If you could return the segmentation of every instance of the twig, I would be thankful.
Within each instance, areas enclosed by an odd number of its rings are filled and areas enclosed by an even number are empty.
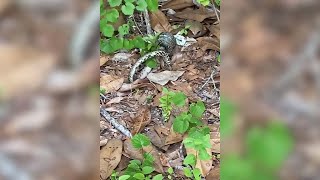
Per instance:
[[[217,11],[215,4],[213,1],[214,0],[211,0],[213,5],[214,11],[217,17],[218,22],[220,22],[220,18]]]
[[[100,107],[100,113],[102,116],[104,118],[112,124],[115,128],[128,137],[130,137],[131,139],[132,135],[128,129],[127,129],[116,121],[106,110]]]
[[[153,32],[150,24],[150,20],[147,8],[144,12],[144,17],[146,25],[147,30],[147,34],[153,34]]]

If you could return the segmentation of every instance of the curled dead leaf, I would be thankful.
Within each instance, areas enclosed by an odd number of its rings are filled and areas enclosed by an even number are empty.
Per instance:
[[[204,19],[209,18],[215,17],[215,13],[211,11],[210,11],[204,7],[200,6],[200,7],[201,8],[197,9],[188,8],[180,12],[178,12],[175,14],[173,15],[179,18],[184,19],[194,20],[200,22],[202,22]]]
[[[112,171],[116,168],[119,163],[121,159],[123,144],[121,140],[116,139],[112,139],[108,141],[107,145],[103,147],[100,151],[100,178],[104,180],[108,178],[112,173]]]
[[[167,84],[171,79],[171,81],[175,81],[185,72],[183,71],[162,71],[164,72],[156,73],[150,73],[147,77],[150,81],[158,84],[163,85]]]
[[[205,51],[209,49],[214,50],[220,51],[220,43],[217,38],[207,37],[201,37],[197,38],[197,40],[198,41],[195,45],[200,47],[202,51]]]
[[[158,10],[154,12],[151,12],[150,18],[151,20],[151,25],[153,29],[157,32],[171,32],[173,29],[168,21],[167,17],[165,15],[162,11]]]
[[[170,1],[166,3],[162,6],[162,8],[167,9],[169,8],[174,10],[181,9],[189,7],[194,6],[194,4],[192,0],[173,0],[171,1]]]
[[[118,90],[122,85],[124,81],[124,78],[116,77],[117,76],[106,75],[102,75],[104,76],[100,77],[100,87],[106,90],[106,93],[114,92]]]
[[[133,119],[133,123],[134,123],[132,127],[132,132],[131,130],[132,135],[134,135],[138,133],[143,130],[145,126],[149,124],[151,121],[151,113],[149,108],[145,106],[146,107],[143,107],[140,111],[139,109],[139,114]]]

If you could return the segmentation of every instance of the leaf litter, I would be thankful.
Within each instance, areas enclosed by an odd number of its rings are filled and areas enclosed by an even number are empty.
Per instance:
[[[168,122],[165,122],[159,104],[159,99],[162,95],[163,86],[175,92],[183,92],[187,97],[186,103],[195,102],[199,100],[203,101],[207,109],[202,120],[207,125],[210,127],[210,131],[212,148],[206,150],[209,154],[220,154],[220,128],[219,102],[220,90],[219,71],[215,70],[221,65],[217,60],[220,49],[220,25],[214,12],[210,7],[196,6],[193,1],[185,0],[173,0],[162,5],[158,11],[150,13],[150,23],[153,30],[157,32],[170,32],[182,38],[188,45],[179,45],[175,50],[171,62],[173,68],[169,71],[168,69],[160,67],[155,68],[148,74],[146,78],[137,80],[132,83],[127,82],[128,76],[131,66],[138,57],[134,51],[125,53],[121,52],[117,53],[110,57],[104,55],[100,57],[100,86],[106,90],[103,94],[106,98],[102,104],[102,108],[109,109],[110,116],[133,135],[139,133],[143,133],[151,140],[151,144],[147,147],[143,147],[142,151],[134,148],[129,137],[121,132],[102,117],[100,121],[100,136],[101,141],[107,141],[104,139],[117,139],[123,142],[123,151],[118,153],[117,157],[123,155],[119,163],[120,171],[126,168],[122,166],[128,165],[128,160],[136,159],[143,160],[143,152],[151,153],[155,159],[155,171],[164,174],[170,166],[175,169],[174,174],[174,178],[184,178],[182,167],[182,163],[187,154],[195,154],[195,152],[185,149],[182,143],[186,136],[178,133],[172,129],[172,121],[183,109],[173,112]],[[204,177],[218,177],[220,162],[214,155],[212,159],[204,161],[201,160],[197,161],[197,166]],[[130,36],[141,35],[140,31],[146,35],[146,31],[139,15],[135,16],[135,21],[139,30]],[[187,34],[182,35],[178,32],[186,26]],[[200,36],[193,38],[194,36],[200,34]],[[176,29],[177,26],[181,28]]]

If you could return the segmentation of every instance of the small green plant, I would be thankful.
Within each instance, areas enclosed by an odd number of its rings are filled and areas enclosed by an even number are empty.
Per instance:
[[[100,88],[100,92],[101,94],[105,94],[106,93],[106,89],[105,89],[101,87]]]
[[[158,174],[154,176],[152,174],[155,170],[153,166],[154,162],[154,159],[152,155],[148,153],[144,153],[143,156],[143,161],[137,160],[130,160],[129,164],[125,170],[123,175],[119,176],[119,173],[115,172],[111,175],[111,179],[114,180],[160,180],[164,179],[162,174]],[[146,136],[142,134],[137,134],[133,136],[131,141],[134,148],[143,150],[142,149],[142,148],[150,145],[150,139]]]
[[[221,0],[215,0],[215,2],[220,8],[221,4]]]
[[[175,106],[181,107],[185,105],[185,101],[186,97],[183,93],[179,92],[176,92],[170,91],[166,88],[163,88],[162,94],[164,95],[159,99],[160,103],[160,107],[162,108],[162,114],[166,122],[169,118],[174,104]]]
[[[148,49],[146,43],[140,35],[132,39],[125,38],[126,35],[130,34],[130,21],[127,23],[121,25],[116,29],[114,25],[118,20],[121,14],[125,16],[132,16],[136,10],[142,12],[146,10],[154,11],[158,9],[158,0],[110,0],[104,1],[106,0],[100,0],[100,10],[101,14],[100,21],[100,30],[102,38],[101,37],[100,43],[101,51],[105,53],[109,54],[121,49],[131,50],[132,48]]]
[[[184,163],[185,166],[184,171],[185,176],[197,180],[201,180],[201,174],[200,169],[196,168],[195,167],[198,158],[201,160],[207,160],[211,159],[211,155],[206,150],[211,148],[210,139],[210,129],[202,125],[201,119],[206,108],[202,101],[197,101],[199,102],[189,104],[189,109],[187,112],[183,112],[179,115],[173,120],[173,130],[178,133],[182,134],[187,133],[187,137],[183,141],[183,143],[187,149],[191,148],[195,150],[196,154],[190,154],[185,158]],[[186,96],[181,92],[172,92],[165,88],[163,90],[163,95],[160,99],[160,105],[162,109],[164,116],[169,116],[174,104],[175,105],[181,107],[185,106],[185,102]]]
[[[187,35],[188,33],[189,28],[190,30],[191,25],[185,25],[185,27],[178,32],[178,34],[183,35]]]

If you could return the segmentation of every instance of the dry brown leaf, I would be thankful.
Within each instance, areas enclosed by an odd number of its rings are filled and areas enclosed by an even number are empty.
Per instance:
[[[128,157],[132,159],[143,160],[143,154],[140,150],[133,147],[132,144],[131,139],[128,139],[124,141],[124,154]]]
[[[175,14],[173,15],[175,16],[182,19],[186,19],[198,21],[198,22],[202,22],[204,19],[209,18],[215,17],[215,13],[210,11],[207,9],[201,6],[199,9],[194,9],[188,8],[180,12],[178,12]]]
[[[35,90],[37,88],[44,83],[49,74],[54,67],[57,61],[56,61],[55,57],[50,54],[44,53],[35,49],[23,46],[13,45],[0,45],[0,80],[1,94],[1,98],[6,99],[10,98],[20,93],[23,93]]]
[[[152,82],[162,85],[164,85],[168,83],[170,81],[176,81],[182,74],[183,76],[184,71],[165,71],[157,73],[152,73],[148,74],[147,78]]]
[[[155,131],[154,127],[149,127],[147,132],[146,133],[146,134],[149,138],[151,140],[152,144],[159,148],[162,148],[164,145],[164,137],[162,140],[160,137],[156,131]]]
[[[179,142],[183,140],[183,135],[180,134],[175,132],[171,127],[169,135],[167,136],[165,141],[165,145],[168,145],[173,144]]]
[[[220,153],[220,133],[218,132],[210,132],[210,142],[212,146],[211,149],[212,152],[216,153]]]
[[[209,173],[206,177],[206,180],[216,180],[220,179],[220,167],[218,166],[219,167],[215,167],[211,169]]]
[[[220,41],[219,43],[218,39],[210,37],[199,37],[201,38],[197,38],[198,43],[197,41],[196,45],[200,47],[202,51],[207,51],[205,50],[210,49],[220,51]]]
[[[194,4],[192,0],[174,0],[170,1],[162,6],[163,9],[165,9],[169,8],[174,10],[181,9],[189,7],[194,6]]]
[[[112,99],[106,103],[106,107],[107,106],[114,104],[120,103],[124,98],[125,97],[116,97]]]
[[[194,35],[198,34],[204,27],[203,27],[202,23],[201,23],[197,21],[191,20],[187,20],[185,24],[185,26],[188,26],[190,30],[193,34]]]
[[[143,147],[143,151],[146,153],[150,153],[153,157],[154,159],[154,165],[155,171],[160,173],[164,173],[163,167],[161,161],[160,162],[160,157],[162,153],[157,150],[153,145],[151,145]]]
[[[220,24],[216,24],[218,25],[212,25],[208,27],[210,28],[208,28],[210,32],[220,40]]]
[[[100,151],[100,177],[104,180],[108,178],[112,173],[112,171],[116,168],[119,163],[121,159],[123,144],[121,140],[116,139],[112,139],[108,141],[107,145],[103,147]]]
[[[103,66],[110,58],[107,56],[104,56],[100,57],[100,66]]]
[[[151,121],[151,113],[149,108],[145,106],[144,108],[143,106],[143,108],[139,110],[139,114],[133,119],[132,131],[131,130],[132,135],[134,135],[138,133],[143,130],[145,126],[149,124]]]
[[[150,20],[151,18],[151,25],[153,29],[157,32],[171,32],[173,29],[168,21],[167,17],[165,15],[162,11],[158,10],[156,11],[151,13]]]
[[[124,81],[124,78],[116,77],[117,76],[106,75],[102,75],[104,76],[100,77],[100,87],[106,90],[106,93],[114,92],[118,90],[122,85]]]
[[[196,168],[199,168],[202,175],[202,176],[206,177],[206,176],[210,171],[212,167],[212,159],[206,160],[200,160],[200,158],[197,158],[196,166]],[[192,154],[196,156],[197,157],[198,157],[197,151],[195,151],[195,150],[191,148],[187,148],[186,151],[187,151],[187,155]],[[206,149],[207,151],[207,153],[211,154],[211,153],[210,149]]]

